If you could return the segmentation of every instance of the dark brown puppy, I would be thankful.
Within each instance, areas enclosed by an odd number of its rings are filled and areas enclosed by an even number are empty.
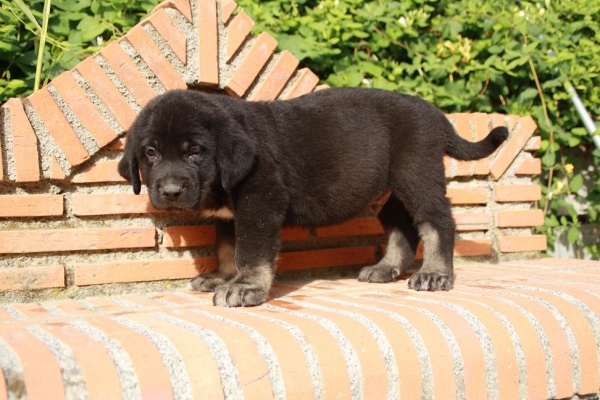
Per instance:
[[[208,215],[218,217],[216,251],[220,266],[217,271],[194,278],[190,284],[192,290],[215,291],[213,304],[223,306],[247,306],[260,304],[267,300],[274,273],[276,256],[280,245],[280,231],[283,225],[319,226],[339,223],[354,216],[383,191],[391,189],[392,194],[378,215],[388,235],[387,253],[378,264],[361,269],[359,280],[373,282],[387,282],[397,280],[414,257],[419,238],[423,241],[425,254],[422,268],[409,279],[409,287],[418,290],[450,290],[453,284],[454,224],[446,194],[443,160],[445,153],[459,160],[473,160],[489,156],[508,136],[507,128],[494,128],[482,142],[471,143],[458,136],[442,112],[432,105],[418,98],[375,89],[328,89],[287,101],[249,102],[222,95],[209,95],[194,91],[170,91],[152,100],[141,112],[128,133],[125,154],[119,165],[119,173],[132,183],[136,195],[141,189],[139,171],[146,182],[152,203],[156,208],[205,209]]]

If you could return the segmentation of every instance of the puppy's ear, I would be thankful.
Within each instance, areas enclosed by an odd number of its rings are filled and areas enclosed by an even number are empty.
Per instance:
[[[254,164],[256,153],[255,143],[242,129],[235,121],[227,121],[229,122],[216,129],[217,141],[217,163],[221,178],[222,185],[225,191],[229,192],[249,174]]]
[[[139,172],[138,162],[135,153],[135,146],[134,141],[131,134],[128,134],[129,137],[126,143],[124,155],[119,162],[118,167],[118,171],[121,176],[132,183],[133,190],[136,195],[140,194],[141,188],[141,182]]]

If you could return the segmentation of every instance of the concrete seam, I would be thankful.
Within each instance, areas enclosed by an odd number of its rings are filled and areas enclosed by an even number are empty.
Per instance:
[[[0,168],[3,168],[6,173],[5,179],[15,181],[17,177],[14,156],[14,146],[10,113],[6,106],[0,109],[0,114],[3,118],[3,129],[0,130],[0,143],[2,143],[2,164]]]
[[[138,70],[150,85],[154,91],[158,94],[165,93],[166,89],[150,68],[139,54],[131,44],[125,40],[122,40],[118,42],[122,48],[125,52],[130,58],[136,66]]]
[[[131,92],[127,88],[119,78],[111,66],[100,53],[95,56],[95,59],[106,75],[126,100],[127,102],[136,113],[136,114],[140,112],[141,108],[139,104]],[[119,134],[123,131],[114,131]]]

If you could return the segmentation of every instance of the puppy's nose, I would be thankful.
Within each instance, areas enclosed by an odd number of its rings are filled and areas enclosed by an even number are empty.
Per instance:
[[[165,198],[170,201],[175,201],[179,198],[183,191],[183,189],[182,185],[171,183],[169,183],[160,188],[161,195]]]

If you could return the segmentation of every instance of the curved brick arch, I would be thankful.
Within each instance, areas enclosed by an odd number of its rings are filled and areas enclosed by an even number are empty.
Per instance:
[[[210,245],[214,242],[214,228],[197,213],[185,219],[161,213],[151,207],[147,194],[133,195],[116,169],[124,143],[120,138],[146,102],[166,90],[199,86],[250,100],[288,99],[319,89],[317,76],[306,68],[299,68],[299,61],[288,51],[275,52],[277,42],[265,32],[252,37],[253,20],[231,0],[169,0],[160,4],[149,16],[121,38],[54,79],[50,84],[25,99],[12,98],[0,108],[0,291],[21,287],[31,288],[66,287],[187,278],[216,266]],[[531,176],[540,173],[541,163],[530,152],[540,148],[540,137],[531,137],[537,127],[531,117],[478,113],[460,113],[447,116],[460,135],[471,141],[481,140],[494,126],[506,125],[511,136],[496,153],[486,159],[468,162],[445,158],[448,196],[451,200],[457,231],[455,254],[462,257],[484,257],[501,260],[507,253],[536,252],[546,248],[544,235],[531,235],[531,227],[543,224],[543,212],[529,207],[542,197],[540,187],[531,183]],[[280,271],[373,263],[378,249],[373,237],[384,234],[379,221],[367,212],[340,225],[310,229],[284,229],[281,240],[294,243],[294,250],[281,253]],[[186,252],[189,247],[200,248],[195,254]],[[166,256],[170,268],[162,268]]]

